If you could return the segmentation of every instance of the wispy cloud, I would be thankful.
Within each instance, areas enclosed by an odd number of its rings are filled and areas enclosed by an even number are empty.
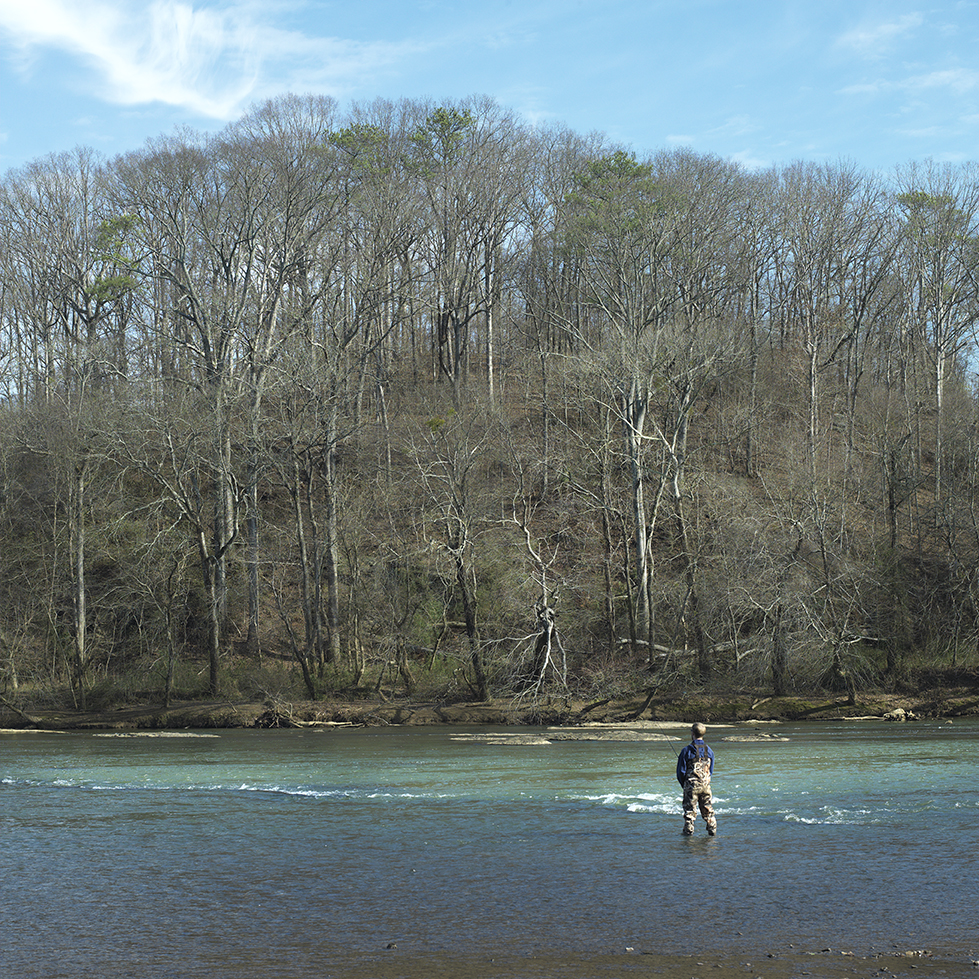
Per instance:
[[[735,114],[722,121],[719,125],[712,127],[697,135],[687,134],[673,134],[666,137],[671,144],[691,144],[697,142],[711,141],[718,136],[722,136],[726,138],[739,137],[757,133],[760,127],[758,122],[747,114]]]
[[[673,133],[665,136],[664,141],[668,147],[685,147],[696,148],[714,143],[719,137],[728,142],[759,136],[763,127],[747,114],[737,114],[729,117],[719,125],[698,134],[684,133]],[[726,157],[750,170],[760,170],[771,162],[759,155],[756,150],[745,147],[728,153]]]
[[[730,159],[750,171],[757,171],[762,170],[771,165],[771,160],[762,157],[753,151],[745,149],[731,154]]]
[[[954,69],[938,70],[913,76],[905,82],[905,87],[915,90],[948,89],[958,94],[964,94],[975,89],[979,84],[979,71],[972,69],[956,68]]]
[[[893,80],[881,79],[850,85],[840,89],[840,93],[845,95],[862,94],[876,95],[891,94],[897,92],[913,96],[944,89],[957,95],[962,95],[979,88],[979,71],[965,68],[954,68],[916,74],[902,79]]]
[[[853,51],[865,58],[877,59],[886,56],[896,42],[910,35],[922,25],[924,18],[920,13],[910,13],[896,19],[864,24],[846,32],[836,39],[836,47]]]
[[[244,3],[221,7],[206,7],[176,0],[154,0],[148,6],[101,0],[80,4],[75,0],[0,0],[0,33],[20,54],[21,71],[31,71],[31,52],[48,50],[70,53],[93,70],[92,86],[103,99],[125,106],[160,102],[184,108],[207,117],[224,120],[239,114],[245,102],[296,83],[321,90],[342,88],[344,81],[392,65],[417,49],[413,44],[365,43],[325,37],[312,37],[274,27],[257,8]]]

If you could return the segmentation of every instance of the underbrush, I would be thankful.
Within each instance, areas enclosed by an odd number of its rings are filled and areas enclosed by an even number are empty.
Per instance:
[[[298,703],[312,700],[370,703],[461,703],[475,700],[468,659],[457,652],[442,652],[433,659],[410,659],[401,666],[379,654],[355,666],[346,660],[328,665],[314,676],[315,697],[311,696],[296,661],[281,655],[249,656],[230,652],[222,662],[217,699],[208,690],[209,671],[206,656],[184,656],[174,663],[170,703],[221,700],[240,703]],[[659,665],[651,670],[643,658],[595,654],[574,663],[565,682],[549,674],[541,684],[518,683],[511,665],[502,659],[487,664],[492,699],[518,701],[522,709],[537,709],[543,718],[571,703],[585,704],[603,701],[640,703],[648,696],[678,712],[709,702],[716,720],[750,713],[753,703],[773,698],[770,662],[745,656],[736,667],[719,663],[704,677],[692,656],[666,669]],[[824,708],[827,700],[844,698],[865,704],[890,694],[940,702],[979,689],[979,654],[974,649],[943,656],[944,663],[929,650],[902,659],[898,675],[887,675],[882,651],[853,644],[834,662],[819,645],[796,653],[789,665],[781,698],[797,702],[797,711]],[[83,695],[64,678],[29,677],[3,695],[9,703],[26,710],[87,711],[106,712],[132,706],[163,706],[168,664],[164,657],[142,656],[112,662],[112,670],[91,666]]]

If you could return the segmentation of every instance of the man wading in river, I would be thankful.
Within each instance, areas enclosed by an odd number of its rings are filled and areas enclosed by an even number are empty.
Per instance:
[[[698,806],[707,824],[707,831],[710,836],[716,835],[716,818],[712,806],[711,779],[714,763],[714,755],[711,749],[703,740],[706,733],[706,726],[698,721],[691,728],[692,741],[680,751],[677,762],[676,777],[683,790],[684,835],[693,835],[695,826]]]

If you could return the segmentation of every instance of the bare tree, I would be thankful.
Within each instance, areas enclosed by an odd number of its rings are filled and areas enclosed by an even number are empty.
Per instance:
[[[695,560],[685,515],[687,438],[691,411],[721,366],[731,360],[736,335],[730,328],[734,319],[725,306],[728,295],[736,294],[727,278],[742,186],[737,169],[710,159],[698,160],[683,154],[666,155],[652,163],[641,163],[621,151],[587,165],[572,203],[576,212],[573,245],[581,250],[585,302],[601,314],[609,330],[596,352],[603,361],[616,416],[622,425],[624,454],[631,473],[636,637],[653,650],[652,557],[649,542],[665,498],[670,499],[684,574],[695,639],[706,670],[706,648],[696,614]],[[655,467],[649,465],[650,451],[658,455]]]
[[[128,271],[131,260],[124,241],[133,223],[128,215],[114,215],[106,198],[102,164],[90,151],[80,150],[30,166],[8,185],[4,203],[11,221],[9,282],[29,285],[17,305],[22,312],[33,311],[33,318],[20,320],[35,336],[27,341],[34,362],[44,377],[22,374],[19,397],[35,401],[34,410],[39,412],[38,423],[28,437],[32,450],[48,454],[58,463],[65,488],[72,603],[73,681],[79,700],[84,706],[88,660],[89,614],[86,575],[86,527],[89,517],[88,488],[103,426],[102,405],[118,388],[119,362],[112,356],[119,348],[113,337],[125,334],[129,311],[128,298],[136,283]]]
[[[535,701],[546,691],[557,685],[566,692],[568,688],[568,658],[557,625],[558,590],[554,581],[554,568],[559,555],[558,547],[537,537],[533,529],[533,497],[523,466],[512,444],[508,447],[518,473],[518,486],[511,502],[511,520],[520,531],[529,562],[529,572],[536,591],[536,599],[534,603],[535,631],[527,640],[531,651],[529,671],[518,678],[522,688],[521,695],[530,695]]]
[[[946,496],[945,458],[946,394],[958,362],[974,344],[974,328],[979,319],[979,169],[974,165],[959,167],[933,165],[908,167],[898,174],[899,193],[897,200],[904,217],[903,262],[908,317],[920,339],[919,349],[930,361],[933,384],[934,414],[935,500],[940,508]]]
[[[492,101],[471,99],[457,105],[417,106],[420,117],[413,134],[409,160],[426,207],[428,233],[421,255],[430,276],[428,304],[433,322],[433,350],[436,372],[450,381],[456,406],[461,404],[461,388],[469,368],[473,327],[481,321],[485,329],[486,368],[491,400],[493,396],[495,319],[498,308],[503,247],[513,225],[523,176],[520,160],[524,142],[513,114],[501,111]]]
[[[476,546],[485,520],[479,500],[479,471],[483,461],[483,452],[490,437],[487,428],[480,429],[478,415],[462,415],[453,409],[446,418],[436,417],[429,421],[427,438],[414,452],[422,487],[431,504],[431,517],[425,521],[428,534],[433,545],[450,560],[455,587],[454,596],[462,608],[471,672],[470,687],[479,700],[489,699],[489,684],[484,663],[479,628]]]
[[[340,199],[335,163],[323,150],[335,127],[335,104],[328,98],[286,96],[263,104],[230,129],[224,139],[229,152],[241,157],[241,165],[269,183],[269,194],[263,198],[255,232],[258,245],[249,289],[252,305],[242,322],[242,380],[245,397],[248,451],[245,488],[248,591],[248,649],[258,654],[260,597],[259,484],[263,465],[263,399],[280,352],[310,315],[319,297],[307,268],[314,256],[319,257],[322,238],[337,221]]]

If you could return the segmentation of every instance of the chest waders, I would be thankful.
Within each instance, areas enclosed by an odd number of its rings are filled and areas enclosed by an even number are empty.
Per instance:
[[[698,809],[706,822],[708,834],[713,837],[716,833],[716,817],[714,813],[712,803],[710,761],[706,744],[702,746],[691,744],[695,756],[688,766],[683,795],[684,825],[684,835],[693,835]]]
[[[693,745],[694,749],[698,754],[692,765],[688,773],[688,779],[697,779],[702,785],[709,786],[711,777],[710,768],[710,761],[706,744],[702,747]]]

